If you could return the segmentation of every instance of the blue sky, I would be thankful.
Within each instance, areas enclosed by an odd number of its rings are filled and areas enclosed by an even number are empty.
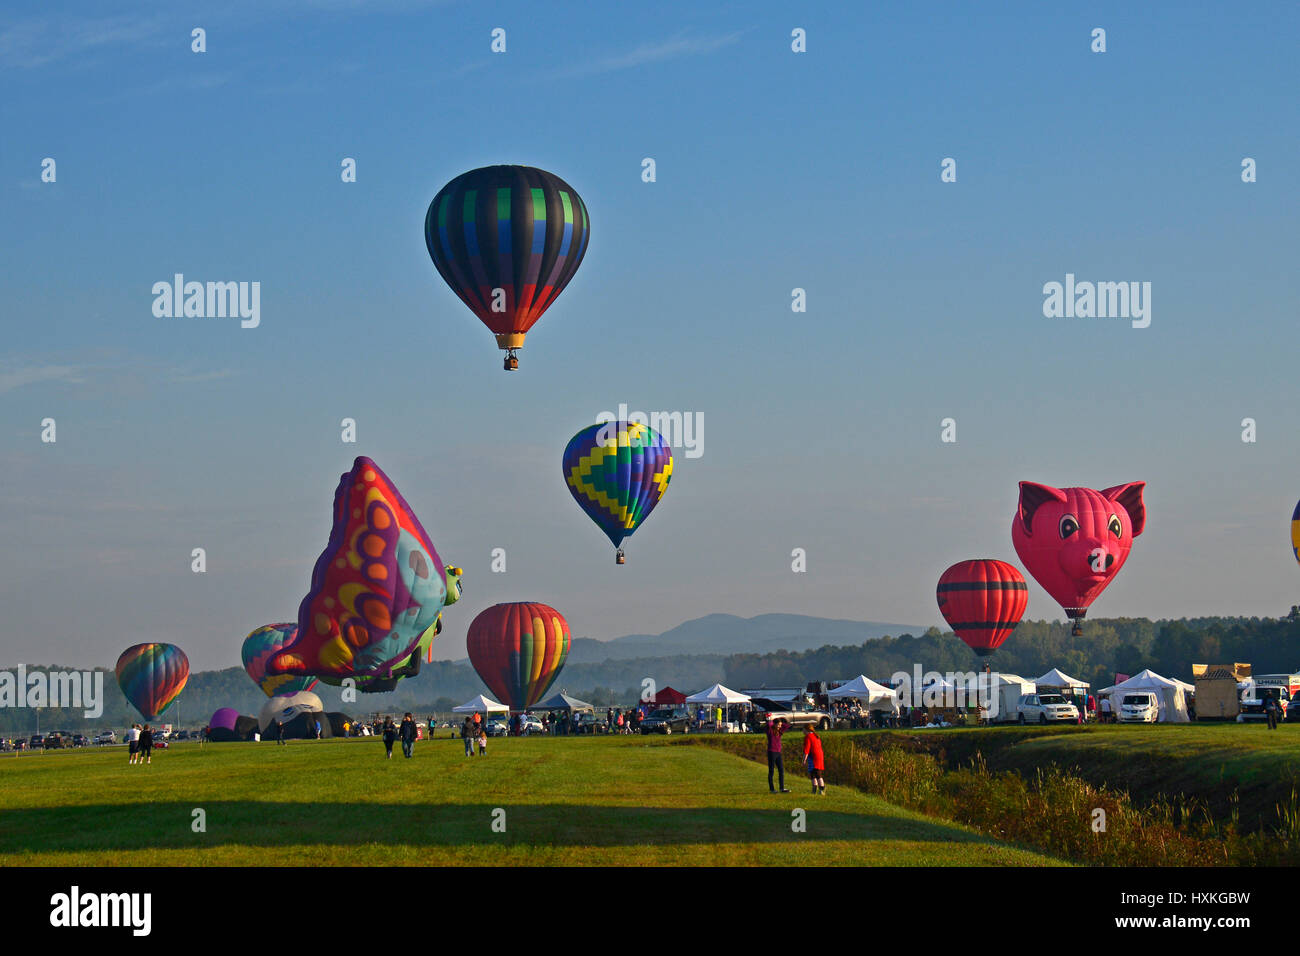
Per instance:
[[[232,665],[249,629],[294,615],[326,537],[333,487],[357,453],[377,459],[416,509],[444,558],[467,568],[465,602],[447,613],[439,654],[459,658],[473,614],[499,600],[543,599],[566,613],[577,637],[660,631],[702,613],[792,612],[938,625],[933,583],[951,562],[981,555],[1016,561],[1008,533],[1019,479],[1098,487],[1146,479],[1149,526],[1094,615],[1282,614],[1300,595],[1287,526],[1297,496],[1294,257],[1297,246],[1295,5],[956,5],[939,15],[915,5],[691,4],[536,4],[268,2],[203,7],[76,4],[7,12],[0,21],[0,207],[5,225],[0,294],[8,334],[0,351],[1,662],[110,664],[130,642],[171,639],[201,668]],[[506,375],[489,334],[442,283],[423,248],[422,217],[433,194],[459,172],[490,163],[524,163],[556,172],[582,194],[592,217],[592,243],[577,277],[529,337],[519,373]],[[701,412],[706,423],[703,457],[679,459],[670,492],[615,568],[607,542],[570,499],[558,469],[567,438],[621,401],[633,409]],[[179,272],[192,279],[260,281],[262,323],[153,317],[151,286]],[[1042,285],[1065,277],[1152,282],[1152,323],[1043,317]],[[1032,584],[1029,617],[1060,617],[1052,599]],[[358,420],[359,443],[339,442],[341,418]],[[207,549],[209,572],[189,572],[191,548]],[[808,549],[808,573],[790,572],[793,547]],[[958,420],[957,444],[938,441],[945,416]],[[940,183],[940,160],[957,159],[958,182]],[[1239,440],[1244,416],[1258,420],[1258,443]],[[358,182],[340,182],[342,158],[357,159]],[[39,441],[44,417],[57,419],[58,443]],[[1107,53],[1090,52],[1092,28],[1107,29]],[[807,290],[808,312],[790,312],[792,288]],[[1240,182],[1245,156],[1258,161],[1258,183]],[[507,549],[507,573],[488,571],[495,547]],[[40,182],[42,158],[57,160],[57,183]],[[193,27],[207,30],[207,53],[190,52]],[[793,28],[807,29],[807,53],[790,51]],[[507,53],[489,51],[494,27],[506,29]],[[642,158],[656,159],[657,182],[641,182]]]

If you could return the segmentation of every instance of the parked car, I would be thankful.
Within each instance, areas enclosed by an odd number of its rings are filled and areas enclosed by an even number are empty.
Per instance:
[[[640,733],[644,735],[655,733],[669,735],[675,732],[688,733],[692,719],[688,713],[684,710],[670,708],[656,709],[644,718],[640,727]]]
[[[1159,703],[1155,692],[1145,691],[1125,693],[1121,699],[1117,718],[1119,722],[1157,723],[1159,716]]]
[[[72,747],[84,747],[89,745],[90,743],[89,739],[83,734],[73,734],[72,741]]]
[[[53,732],[45,736],[42,744],[45,750],[54,749],[62,749],[70,745],[70,739],[64,737],[58,732]]]
[[[525,715],[523,719],[523,734],[539,733],[544,733],[545,729],[539,719],[531,715]]]
[[[485,729],[488,737],[503,737],[508,735],[508,725],[503,721],[494,719],[487,722]]]
[[[31,736],[28,741],[28,749],[33,750],[44,750],[44,736],[37,734]]]
[[[103,730],[96,735],[93,742],[98,745],[116,744],[116,733],[112,730]]]
[[[1079,713],[1077,707],[1059,694],[1027,694],[1021,696],[1017,709],[1019,723],[1024,724],[1031,722],[1045,724],[1052,722],[1067,722],[1078,723]]]
[[[821,730],[828,730],[832,725],[833,717],[809,704],[806,700],[797,699],[787,702],[778,702],[767,698],[757,697],[751,701],[755,713],[754,721],[760,731],[769,720],[780,719],[786,720],[792,729],[804,729],[808,727],[816,727]]]

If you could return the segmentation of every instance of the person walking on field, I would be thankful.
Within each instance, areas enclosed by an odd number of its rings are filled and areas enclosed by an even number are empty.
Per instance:
[[[139,745],[139,755],[145,764],[151,764],[151,757],[153,746],[153,734],[150,727],[146,724],[140,732]]]
[[[782,743],[782,735],[790,725],[783,717],[768,723],[766,729],[769,788],[772,793],[778,792],[773,784],[773,774],[774,770],[779,773],[780,793],[787,793],[792,792],[784,785],[784,773]]]
[[[474,754],[474,738],[476,735],[475,725],[471,719],[467,717],[461,727],[461,735],[464,742],[465,756],[472,757]]]
[[[276,727],[277,745],[286,745],[284,734],[284,723],[278,719],[275,721]]]
[[[813,727],[809,726],[805,731],[803,752],[806,765],[812,785],[812,793],[821,795],[825,795],[824,768],[824,753],[821,741]]]
[[[416,727],[412,716],[409,712],[404,715],[399,731],[404,757],[410,759],[413,755],[413,746],[416,739]]]
[[[1269,694],[1265,702],[1265,709],[1268,729],[1272,730],[1277,728],[1277,721],[1279,705],[1277,696]]]
[[[139,742],[141,733],[139,724],[133,724],[127,734],[127,738],[129,750],[129,764],[134,764],[138,762],[139,752]]]
[[[386,755],[387,759],[391,759],[393,746],[396,738],[396,728],[391,717],[386,717],[383,724],[382,733],[383,739],[386,749]]]
[[[479,756],[485,756],[487,747],[487,737],[485,727],[479,727],[477,740],[478,744],[478,752]]]

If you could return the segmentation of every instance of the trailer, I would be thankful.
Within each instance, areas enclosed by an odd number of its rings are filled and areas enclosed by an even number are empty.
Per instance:
[[[1235,663],[1228,665],[1192,664],[1195,689],[1196,720],[1236,720],[1241,710],[1241,685],[1251,679],[1251,664]]]

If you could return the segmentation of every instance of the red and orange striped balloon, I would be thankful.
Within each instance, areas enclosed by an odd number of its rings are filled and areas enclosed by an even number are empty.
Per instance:
[[[477,673],[498,700],[516,710],[526,709],[539,702],[555,680],[564,664],[571,645],[570,628],[561,614],[547,605],[534,602],[514,602],[494,605],[480,613],[470,625],[467,636],[468,656]]]
[[[994,559],[978,559],[960,562],[947,569],[939,580],[937,591],[938,605],[950,627],[978,656],[988,656],[1008,638],[1018,624],[1027,606],[1028,594],[1026,581],[1014,565]]]

